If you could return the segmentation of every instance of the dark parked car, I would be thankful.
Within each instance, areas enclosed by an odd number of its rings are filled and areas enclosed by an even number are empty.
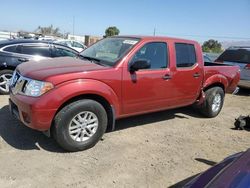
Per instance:
[[[47,41],[25,40],[5,40],[0,42],[0,94],[8,94],[9,90],[9,83],[12,76],[13,72],[17,66],[21,63],[26,62],[30,60],[38,61],[42,59],[49,58],[61,57],[65,56],[76,57],[78,56],[78,52],[68,47],[58,44],[52,43]]]
[[[202,174],[196,177],[183,187],[193,188],[200,187],[215,188],[213,187],[224,188],[249,188],[250,186],[250,149],[245,152],[238,153],[228,157],[221,162],[206,171]]]
[[[239,66],[241,71],[240,76],[240,81],[238,85],[239,87],[246,88],[250,89],[250,46],[248,47],[240,46],[242,47],[239,46],[235,47],[231,47],[226,50],[218,57],[216,61],[220,63],[230,64],[231,65],[235,65]]]

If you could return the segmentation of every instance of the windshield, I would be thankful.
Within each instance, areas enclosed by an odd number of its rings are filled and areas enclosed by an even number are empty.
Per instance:
[[[82,52],[81,51],[81,56],[82,56],[88,59],[97,60],[103,64],[109,65],[110,66],[114,66],[120,58],[122,58],[136,43],[140,40],[136,38],[123,38],[115,37],[113,38],[107,38],[100,41],[91,46]]]

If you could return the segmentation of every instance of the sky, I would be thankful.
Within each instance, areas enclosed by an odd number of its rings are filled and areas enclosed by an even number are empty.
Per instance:
[[[166,36],[171,36],[197,40],[202,41],[212,38],[222,41],[229,40],[250,40],[250,0],[208,0],[204,1],[198,0],[39,0],[27,0],[23,1],[17,0],[1,0],[0,5],[1,9],[0,14],[0,30],[19,31],[17,30],[33,31],[39,26],[48,26],[52,23],[55,27],[59,27],[62,33],[67,32],[73,33],[73,24],[74,26],[74,33],[78,35],[90,35],[103,36],[106,28],[110,26],[116,26],[120,31],[120,35],[128,35],[132,34],[139,35],[153,35],[155,30],[155,35]]]

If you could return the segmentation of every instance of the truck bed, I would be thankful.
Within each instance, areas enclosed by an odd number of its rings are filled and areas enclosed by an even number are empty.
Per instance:
[[[223,78],[220,79],[222,80],[226,78],[228,85],[228,87],[225,92],[229,93],[233,93],[238,82],[240,77],[239,71],[239,67],[238,66],[234,66],[222,64],[218,63],[204,62],[204,83],[209,82],[209,80],[212,80],[212,77],[217,75]]]

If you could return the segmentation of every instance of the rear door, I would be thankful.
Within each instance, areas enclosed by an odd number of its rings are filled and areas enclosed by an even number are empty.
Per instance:
[[[30,60],[31,56],[30,57],[26,55],[21,53],[22,45],[20,44],[13,44],[6,46],[2,49],[3,55],[6,59],[6,64],[7,62],[8,66],[12,66],[14,68],[21,63],[25,62],[29,60]]]
[[[202,88],[203,74],[203,60],[201,56],[197,56],[198,53],[202,53],[199,47],[194,44],[183,43],[179,42],[181,43],[176,42],[175,44],[174,42],[175,56],[176,66],[173,77],[174,89],[175,94],[177,99],[177,104],[184,105],[192,104],[197,99],[200,94],[201,88]]]

